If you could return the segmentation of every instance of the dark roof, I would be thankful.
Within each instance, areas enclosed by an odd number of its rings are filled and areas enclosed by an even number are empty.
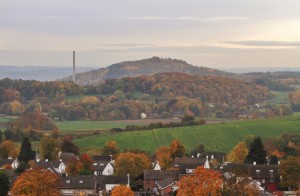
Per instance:
[[[166,170],[162,171],[158,170],[145,170],[144,173],[144,180],[160,180],[164,179],[168,177],[175,179],[178,179],[179,177],[179,172],[176,170]]]
[[[107,164],[111,164],[110,163],[106,161],[96,162],[94,160],[93,166],[93,170],[96,171],[103,171],[107,165]]]
[[[97,188],[97,191],[100,187],[102,190],[105,189],[105,184],[127,184],[128,180],[127,176],[107,176],[102,175],[98,176],[75,176],[61,177],[60,179],[60,183],[59,188],[62,189],[93,189]]]
[[[73,153],[66,153],[64,152],[60,154],[59,159],[60,159],[66,164],[73,160],[79,158]]]
[[[109,156],[102,156],[98,155],[100,156],[93,156],[93,160],[96,161],[107,161],[108,162],[112,160],[113,159]]]
[[[190,174],[188,173],[187,173],[187,169],[195,169],[199,166],[203,166],[204,164],[205,163],[198,165],[200,164],[195,163],[192,163],[188,164],[179,164],[177,168],[178,168],[179,174]]]
[[[70,176],[66,177],[61,177],[60,180],[59,188],[70,189],[95,189],[95,181],[94,176]]]
[[[162,189],[164,189],[170,185],[171,185],[176,182],[175,181],[175,180],[169,177],[166,178],[162,180],[157,183]]]
[[[246,166],[249,177],[251,177],[254,179],[263,179],[278,178],[280,177],[279,170],[279,166],[277,165],[257,165],[247,164]]]
[[[172,165],[173,167],[177,165],[180,166],[178,165],[185,164],[193,164],[204,165],[204,164],[206,160],[206,158],[204,157],[198,157],[200,158],[193,157],[195,158],[191,157],[175,157],[174,161]]]
[[[36,167],[39,167],[46,168],[46,169],[51,167],[58,168],[61,163],[61,161],[56,161],[58,160],[52,161],[45,161],[41,160],[37,161],[35,160]]]
[[[16,159],[0,159],[0,167],[4,166],[2,165],[7,165],[7,164],[11,165],[15,160]]]

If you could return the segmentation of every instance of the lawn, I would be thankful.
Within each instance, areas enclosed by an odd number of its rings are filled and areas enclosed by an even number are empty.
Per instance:
[[[204,144],[206,150],[214,151],[229,152],[239,141],[243,141],[247,135],[259,135],[264,138],[273,137],[277,137],[286,132],[300,134],[300,116],[295,116],[286,118],[266,119],[256,120],[250,121],[230,122],[214,124],[209,124],[202,126],[167,128],[144,131],[136,131],[120,133],[115,133],[103,134],[74,140],[83,152],[93,148],[101,148],[107,141],[116,140],[121,149],[130,148],[135,148],[151,152],[153,153],[157,148],[164,145],[168,146],[173,139],[179,139],[186,147],[188,151],[189,151],[199,144]]]
[[[269,100],[268,103],[273,104],[287,104],[289,103],[289,99],[288,96],[289,92],[285,92],[271,91],[272,94],[276,96],[274,98]]]

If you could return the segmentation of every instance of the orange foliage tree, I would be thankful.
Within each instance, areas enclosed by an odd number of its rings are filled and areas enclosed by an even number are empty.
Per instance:
[[[0,157],[4,158],[5,159],[9,157],[16,158],[18,156],[19,152],[19,150],[20,150],[18,145],[14,142],[10,140],[5,140],[7,141],[3,141],[0,145]]]
[[[126,153],[120,153],[115,162],[116,174],[119,175],[123,175],[130,174],[131,177],[136,177],[141,174],[142,174],[145,169],[147,169],[151,168],[151,162],[148,156],[143,153],[137,153],[139,154],[128,152],[124,152]]]
[[[156,153],[156,158],[159,162],[160,166],[164,169],[168,168],[171,164],[173,160],[171,156],[170,150],[169,147],[165,146],[161,146],[161,147],[157,149],[155,155]]]
[[[180,140],[173,140],[170,145],[170,150],[171,156],[174,160],[175,157],[183,157],[185,154],[185,150],[186,152],[184,145],[183,145],[178,141]]]
[[[221,190],[223,182],[222,178],[221,177],[221,173],[218,172],[214,170],[208,170],[201,166],[195,169],[195,171],[194,175],[186,176],[181,178],[178,184],[179,188],[178,191],[177,196],[185,196],[204,195],[221,195]]]
[[[240,164],[244,163],[244,161],[246,157],[248,154],[248,150],[246,146],[246,143],[244,142],[239,142],[233,149],[229,154],[228,156],[228,160],[234,163]]]
[[[108,142],[104,145],[104,146],[101,151],[102,151],[102,155],[107,155],[105,156],[113,155],[113,156],[117,155],[120,151],[120,150],[116,142],[117,141],[110,141]]]
[[[35,168],[22,173],[15,182],[11,190],[11,194],[15,196],[27,195],[38,196],[49,196],[47,195],[55,196],[59,196],[60,194],[59,189],[58,191],[59,178],[57,175],[51,172],[41,168]]]
[[[128,186],[124,185],[121,185],[114,187],[112,191],[112,196],[134,196],[134,193]]]

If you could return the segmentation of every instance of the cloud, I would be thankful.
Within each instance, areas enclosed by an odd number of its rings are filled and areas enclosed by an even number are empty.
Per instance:
[[[205,17],[189,16],[173,17],[155,16],[138,16],[134,17],[120,17],[113,18],[111,19],[116,19],[135,20],[151,20],[170,21],[189,21],[208,22],[218,22],[231,21],[235,21],[246,20],[249,18],[243,17],[226,16],[216,17]]]
[[[223,42],[223,43],[239,45],[246,46],[263,46],[270,47],[274,46],[285,47],[293,46],[295,47],[300,46],[300,41],[265,41],[249,40],[247,41],[229,41]]]

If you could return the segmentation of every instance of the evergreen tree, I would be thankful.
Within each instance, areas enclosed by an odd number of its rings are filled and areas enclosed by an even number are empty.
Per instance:
[[[257,137],[250,143],[250,147],[249,152],[245,160],[245,163],[248,163],[253,164],[251,163],[256,162],[258,164],[265,164],[266,162],[266,151],[265,151],[260,137]]]
[[[0,172],[0,194],[1,196],[4,195],[4,196],[7,195],[10,185],[9,179],[6,173],[2,172]]]
[[[22,162],[26,162],[26,163],[30,160],[34,160],[35,156],[35,152],[33,151],[31,147],[31,143],[29,142],[28,138],[24,138],[24,139],[21,145],[21,149],[19,155],[18,160]]]

